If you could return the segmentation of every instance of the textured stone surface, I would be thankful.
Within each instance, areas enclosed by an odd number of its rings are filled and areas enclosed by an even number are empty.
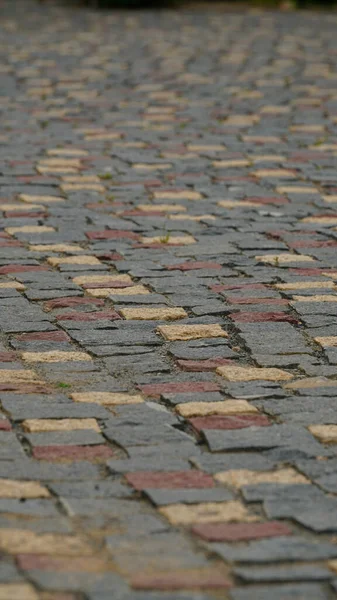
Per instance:
[[[251,367],[227,366],[217,367],[217,373],[230,381],[250,381],[257,380],[280,381],[288,380],[292,378],[291,374],[279,369],[271,368],[257,368]]]
[[[201,538],[210,542],[224,541],[225,542],[241,542],[257,539],[282,536],[291,534],[291,531],[288,526],[280,522],[274,521],[263,523],[232,523],[226,524],[219,522],[202,524],[193,526],[193,532]]]
[[[177,9],[124,11],[100,10],[93,1],[81,3],[30,0],[2,0],[0,40],[0,164],[0,479],[0,598],[11,600],[140,600],[281,599],[330,600],[336,591],[337,471],[336,447],[337,333],[336,321],[337,279],[336,70],[337,62],[336,19],[334,12],[263,11],[210,2]]]
[[[258,411],[255,407],[244,400],[226,400],[221,402],[189,402],[182,404],[178,404],[176,407],[176,411],[183,417],[203,416],[214,415],[232,415],[250,413],[257,413]]]
[[[227,485],[240,488],[244,485],[250,485],[262,483],[296,484],[301,483],[309,483],[308,479],[294,469],[290,468],[286,468],[273,472],[265,472],[265,473],[258,471],[257,472],[245,470],[239,470],[227,471],[215,474],[215,479],[221,483]]]
[[[259,520],[258,516],[250,513],[239,501],[231,501],[223,503],[203,503],[192,506],[188,506],[183,504],[176,504],[161,508],[160,511],[171,523],[178,525],[187,525],[191,523],[233,522],[251,522]]]
[[[162,334],[164,338],[170,341],[179,340],[189,340],[207,338],[228,337],[228,334],[223,330],[221,326],[217,324],[213,325],[201,325],[185,325],[159,326],[158,331]]]
[[[113,392],[96,392],[84,392],[74,393],[71,395],[72,399],[76,402],[91,403],[106,405],[111,405],[138,404],[144,402],[144,400],[141,395],[137,394],[129,394],[125,393]]]
[[[142,307],[138,308],[124,308],[120,310],[121,315],[128,320],[176,320],[182,318],[187,317],[187,314],[185,310],[181,308],[151,308]]]

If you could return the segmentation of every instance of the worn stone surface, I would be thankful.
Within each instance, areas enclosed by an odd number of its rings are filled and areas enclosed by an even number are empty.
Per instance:
[[[337,473],[336,445],[337,337],[336,317],[337,285],[336,67],[337,63],[336,18],[334,12],[256,11],[211,2],[170,10],[115,11],[58,0],[2,0],[0,36],[0,162],[0,551],[0,598],[7,600],[140,600],[185,600],[291,598],[330,600],[336,591]]]

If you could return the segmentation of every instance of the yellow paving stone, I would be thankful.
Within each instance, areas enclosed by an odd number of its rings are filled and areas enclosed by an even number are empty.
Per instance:
[[[289,291],[293,290],[304,289],[337,289],[334,282],[328,281],[296,281],[296,282],[277,284],[274,286],[278,289],[285,291],[289,290]]]
[[[21,481],[5,479],[0,479],[0,498],[49,498],[50,494],[47,488],[37,482],[31,481]]]
[[[27,88],[26,92],[28,96],[45,96],[50,95],[54,93],[53,87],[49,87],[45,86],[47,87],[33,87]]]
[[[92,392],[80,392],[71,394],[71,398],[76,402],[81,402],[94,403],[104,405],[120,405],[137,404],[145,402],[141,395],[137,394],[131,394],[120,392]]]
[[[286,389],[307,389],[323,387],[337,387],[337,381],[331,380],[324,377],[307,377],[309,378],[304,378],[294,381],[283,386]]]
[[[172,164],[168,163],[167,164],[163,163],[153,164],[140,163],[136,163],[131,166],[136,170],[146,171],[167,170],[172,168]]]
[[[232,126],[235,127],[241,127],[243,128],[252,126],[260,121],[260,117],[257,115],[231,115],[226,119],[222,122],[226,125]]]
[[[101,193],[104,193],[106,190],[104,186],[100,184],[82,183],[75,183],[73,184],[62,184],[60,187],[63,192],[79,191],[84,190],[93,191]]]
[[[315,151],[323,152],[330,151],[337,151],[337,144],[321,144],[319,145],[313,145],[308,148]]]
[[[96,419],[92,418],[75,419],[29,419],[22,422],[23,431],[32,432],[61,431],[89,430],[90,429],[100,433],[101,431]]]
[[[285,114],[289,113],[291,109],[289,106],[278,106],[266,105],[261,108],[260,113],[263,114],[273,114],[271,115]]]
[[[111,133],[91,134],[87,134],[84,139],[87,141],[108,141],[118,139],[122,137],[121,133],[114,132],[116,133]]]
[[[328,566],[332,571],[337,572],[337,560],[335,559],[336,560],[332,560],[328,561],[327,566],[328,564]]]
[[[162,235],[164,236],[145,237],[141,238],[142,243],[148,244],[161,243],[164,245],[177,245],[175,244],[184,245],[188,245],[196,243],[196,241],[193,237],[189,235],[181,236],[168,236]]]
[[[21,583],[0,583],[0,600],[40,600],[40,595],[34,588],[31,584]]]
[[[306,223],[317,223],[321,225],[337,225],[337,218],[332,216],[331,217],[327,216],[319,216],[315,217],[314,216],[310,217],[306,217],[299,222]]]
[[[91,296],[98,298],[105,298],[111,295],[127,296],[136,295],[146,295],[151,293],[145,286],[141,285],[135,285],[130,287],[124,288],[100,288],[86,289],[86,292]]]
[[[82,149],[70,148],[56,148],[52,149],[48,149],[47,151],[47,155],[52,156],[86,156],[89,154],[88,151]]]
[[[205,220],[216,220],[216,216],[208,214],[198,215],[189,215],[184,213],[184,214],[173,215],[169,215],[168,219],[173,220],[187,220],[199,222]]]
[[[84,175],[69,176],[65,175],[67,176],[62,177],[62,181],[64,181],[70,183],[100,183],[100,180],[101,181],[99,177],[94,175],[82,176]]]
[[[231,365],[224,365],[216,369],[217,373],[229,381],[252,381],[256,380],[279,381],[288,380],[293,378],[293,375],[283,370],[275,368],[264,368],[246,367]]]
[[[174,320],[184,318],[189,316],[184,309],[179,307],[177,308],[172,307],[162,308],[156,308],[138,307],[136,308],[124,308],[119,311],[122,316],[128,320]]]
[[[225,160],[213,161],[211,165],[215,168],[227,168],[246,167],[251,165],[250,161],[245,159],[235,159],[231,160]]]
[[[320,442],[325,443],[337,443],[337,425],[309,425],[308,429]]]
[[[337,295],[331,295],[325,294],[327,295],[320,295],[304,296],[300,296],[294,295],[293,298],[294,301],[307,302],[337,302]]]
[[[83,252],[83,249],[79,246],[71,244],[41,244],[37,245],[29,245],[29,249],[32,251],[43,252],[62,252],[66,253],[73,252]]]
[[[324,195],[323,198],[324,201],[328,203],[337,203],[337,195]]]
[[[333,347],[337,346],[337,336],[327,336],[323,337],[315,337],[314,340],[322,346],[325,347]]]
[[[276,188],[276,190],[279,194],[316,194],[320,192],[315,187],[295,186],[280,186]]]
[[[39,379],[38,375],[34,371],[30,370],[0,369],[0,383],[43,383]]]
[[[48,263],[53,266],[58,266],[63,264],[86,265],[98,265],[102,263],[96,257],[92,256],[81,255],[79,256],[75,256],[63,258],[53,257],[49,257],[47,260]]]
[[[73,167],[55,167],[41,166],[37,166],[36,169],[40,174],[54,174],[56,175],[68,173],[77,173],[78,171],[79,170]]]
[[[92,359],[90,355],[84,352],[72,352],[58,351],[54,351],[38,352],[26,352],[22,353],[22,359],[28,362],[62,362],[91,361]]]
[[[55,228],[47,226],[32,226],[26,225],[28,226],[15,227],[11,227],[5,228],[5,230],[8,234],[13,235],[17,233],[43,233],[55,231]]]
[[[230,470],[216,473],[214,477],[218,482],[232,487],[239,488],[246,485],[257,485],[262,483],[293,484],[309,484],[310,482],[306,477],[290,467],[291,468],[283,468],[276,471],[264,472],[245,469]]]
[[[0,550],[12,554],[23,554],[21,553],[34,554],[59,555],[64,556],[84,556],[92,555],[93,551],[82,537],[74,535],[55,534],[45,533],[41,534],[25,529],[22,530],[18,529],[7,528],[5,529],[0,529]]]
[[[328,277],[333,279],[337,279],[337,271],[332,271],[330,272],[321,272],[322,276]]]
[[[190,190],[176,191],[172,190],[168,190],[164,191],[154,191],[153,195],[155,199],[168,199],[173,198],[177,199],[198,200],[202,199],[202,194],[198,192]]]
[[[188,402],[176,405],[176,410],[180,415],[186,418],[190,417],[199,416],[222,415],[232,415],[253,413],[257,413],[259,412],[257,408],[250,404],[245,400],[226,400],[218,402]]]
[[[226,150],[226,148],[224,145],[216,144],[204,145],[206,144],[189,144],[188,146],[187,144],[187,149],[193,152],[221,152]]]
[[[310,256],[299,254],[285,253],[280,254],[270,254],[254,256],[256,257],[254,258],[260,262],[268,263],[275,266],[279,264],[284,264],[296,262],[311,262],[315,260]]]
[[[321,133],[325,131],[325,127],[322,125],[294,125],[289,127],[290,132],[309,133]]]
[[[261,520],[257,515],[250,514],[245,506],[240,501],[216,502],[202,503],[193,505],[179,504],[173,504],[160,508],[159,512],[168,519],[171,524],[176,525],[188,525],[197,523],[226,522],[253,522]]]
[[[259,178],[275,178],[279,179],[283,178],[290,179],[290,178],[295,180],[296,176],[292,171],[285,169],[261,169],[252,173],[252,175],[254,175]]]
[[[41,205],[35,204],[17,204],[3,203],[5,204],[0,204],[0,211],[21,211],[40,210],[45,210],[45,207]]]
[[[83,165],[82,164],[80,159],[72,158],[49,158],[45,159],[40,159],[39,162],[39,166],[60,167],[74,167],[79,168]]]
[[[21,283],[14,281],[8,281],[6,282],[0,282],[0,289],[8,289],[13,288],[18,290],[22,290],[26,289],[24,285]]]
[[[141,204],[137,206],[137,209],[146,212],[183,212],[187,210],[185,206],[177,204]]]
[[[84,275],[76,276],[73,280],[73,282],[79,285],[89,284],[92,283],[96,283],[100,284],[102,283],[109,282],[113,279],[119,282],[126,283],[131,283],[133,282],[130,276],[126,274],[111,273],[108,275]]]
[[[171,341],[179,340],[184,341],[196,339],[209,338],[228,337],[228,333],[224,331],[219,324],[201,325],[162,325],[157,327],[157,330],[166,340]]]
[[[62,197],[54,196],[44,196],[25,194],[19,194],[19,199],[24,202],[30,203],[30,202],[34,203],[35,202],[42,204],[46,204],[58,202],[63,202],[66,200]]]
[[[250,207],[258,209],[262,204],[263,203],[252,202],[248,201],[232,200],[222,200],[217,203],[217,205],[227,209],[238,208]]]

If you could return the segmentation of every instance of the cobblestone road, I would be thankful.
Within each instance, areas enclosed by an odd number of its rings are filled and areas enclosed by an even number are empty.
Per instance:
[[[1,3],[1,77],[0,390],[0,596],[1,600],[331,600],[337,593],[337,170],[337,16],[332,14],[230,13],[211,11],[104,13],[9,0]]]

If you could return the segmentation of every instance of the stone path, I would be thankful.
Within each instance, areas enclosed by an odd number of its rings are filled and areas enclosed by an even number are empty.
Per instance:
[[[1,407],[0,430],[0,599],[5,600],[330,600],[337,594],[337,285],[337,14],[227,13],[209,11],[106,13],[73,10],[66,6],[9,0],[1,3],[1,73],[0,394]]]

